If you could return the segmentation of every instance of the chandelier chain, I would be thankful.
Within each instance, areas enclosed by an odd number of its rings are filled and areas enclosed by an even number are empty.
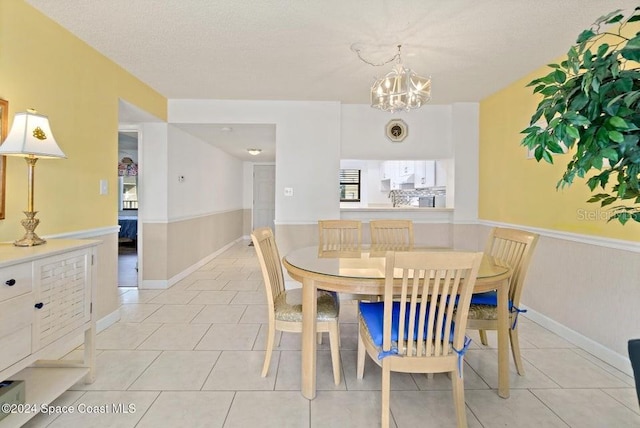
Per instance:
[[[351,50],[355,52],[360,60],[365,63],[372,66],[378,67],[383,66],[392,62],[396,60],[397,59],[399,64],[401,61],[400,51],[401,45],[398,45],[398,52],[391,58],[390,59],[380,63],[375,63],[371,62],[364,58],[361,54],[361,49],[357,48],[355,44],[351,46]]]

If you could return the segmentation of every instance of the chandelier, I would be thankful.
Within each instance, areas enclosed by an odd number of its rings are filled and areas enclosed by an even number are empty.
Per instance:
[[[363,59],[358,49],[354,49],[361,60],[371,65],[383,65],[397,59],[397,62],[392,70],[383,77],[376,80],[371,88],[371,107],[380,109],[384,111],[394,112],[403,110],[406,111],[420,107],[431,99],[430,88],[431,90],[431,81],[430,77],[422,77],[402,64],[401,55],[401,45],[398,45],[398,51],[396,55],[388,61],[382,64],[373,64]]]

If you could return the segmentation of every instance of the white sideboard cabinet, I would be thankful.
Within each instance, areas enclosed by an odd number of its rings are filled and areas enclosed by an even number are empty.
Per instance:
[[[97,247],[101,241],[52,239],[43,245],[34,247],[17,247],[7,243],[0,243],[0,380],[22,380],[25,384],[25,404],[32,406],[27,410],[11,414],[0,421],[0,427],[19,427],[37,414],[39,407],[48,404],[80,380],[90,384],[95,378],[95,316],[93,312],[93,301],[96,295]],[[84,344],[83,358],[79,360],[58,359],[76,348],[80,344]]]

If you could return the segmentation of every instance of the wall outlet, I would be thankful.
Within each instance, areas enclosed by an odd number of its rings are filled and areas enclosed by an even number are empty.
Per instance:
[[[287,188],[284,188],[284,196],[293,196],[294,193],[293,188],[289,187],[285,187]]]

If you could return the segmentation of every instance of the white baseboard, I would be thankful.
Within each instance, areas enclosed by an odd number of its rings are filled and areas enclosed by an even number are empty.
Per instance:
[[[543,327],[547,329],[605,362],[633,378],[633,372],[629,358],[616,352],[569,328],[546,316],[524,305],[521,306],[527,310],[526,317]]]
[[[109,314],[105,316],[96,322],[96,332],[99,333],[120,320],[120,313],[118,308],[116,310]]]
[[[171,278],[167,280],[143,280],[139,288],[142,289],[167,289],[169,288],[200,268],[208,263],[216,257],[224,252],[238,242],[242,241],[244,237],[240,237],[224,246],[219,249]]]
[[[146,289],[159,290],[157,289],[163,290],[169,288],[169,280],[142,280],[140,284],[139,285],[139,289]]]

